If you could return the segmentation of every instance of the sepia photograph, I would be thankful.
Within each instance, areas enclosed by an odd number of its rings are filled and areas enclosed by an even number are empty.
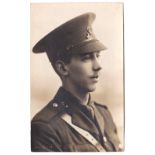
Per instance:
[[[154,70],[155,62],[155,48],[154,44],[155,40],[154,0],[144,0],[140,1],[132,0],[112,0],[101,0],[97,1],[89,0],[77,0],[71,1],[55,0],[32,0],[28,1],[14,0],[1,1],[0,9],[1,23],[1,62],[1,81],[0,79],[1,100],[0,117],[1,127],[0,138],[1,154],[7,155],[14,154],[30,155],[36,153],[46,154],[47,152],[54,154],[61,153],[65,154],[86,153],[95,154],[101,152],[120,155],[129,155],[133,154],[148,155],[155,154],[154,143],[154,135],[155,127],[154,123],[155,113],[155,96],[154,98],[155,78]]]
[[[30,3],[30,76],[31,98],[30,108],[31,118],[31,151],[34,152],[122,152],[126,149],[124,143],[125,137],[125,101],[124,92],[125,88],[124,83],[124,46],[123,15],[124,17],[123,3],[101,2],[88,2],[82,3]]]

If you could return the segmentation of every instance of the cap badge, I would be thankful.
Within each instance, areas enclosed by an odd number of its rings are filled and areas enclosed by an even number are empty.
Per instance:
[[[91,27],[87,27],[86,34],[86,38],[87,40],[91,40],[93,38],[92,33],[92,28]]]

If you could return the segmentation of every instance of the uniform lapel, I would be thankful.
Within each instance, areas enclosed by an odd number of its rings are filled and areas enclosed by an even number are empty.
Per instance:
[[[100,130],[102,134],[103,137],[104,134],[104,129],[105,127],[104,122],[104,118],[103,117],[97,109],[94,104],[92,104],[93,110],[94,108],[95,118],[97,123]]]

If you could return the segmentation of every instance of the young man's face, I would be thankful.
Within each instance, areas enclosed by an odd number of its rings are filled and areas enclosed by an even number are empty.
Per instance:
[[[85,92],[90,92],[94,91],[96,87],[96,83],[98,82],[99,78],[99,72],[101,69],[101,67],[99,63],[99,57],[100,52],[96,52],[92,53],[88,53],[80,54],[73,55],[69,64],[68,65],[68,77],[67,77],[70,83],[76,89],[78,89]]]

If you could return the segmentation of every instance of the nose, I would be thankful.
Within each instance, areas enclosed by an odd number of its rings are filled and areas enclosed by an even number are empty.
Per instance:
[[[95,60],[94,58],[93,69],[95,71],[100,71],[102,68],[98,61],[97,57]]]

